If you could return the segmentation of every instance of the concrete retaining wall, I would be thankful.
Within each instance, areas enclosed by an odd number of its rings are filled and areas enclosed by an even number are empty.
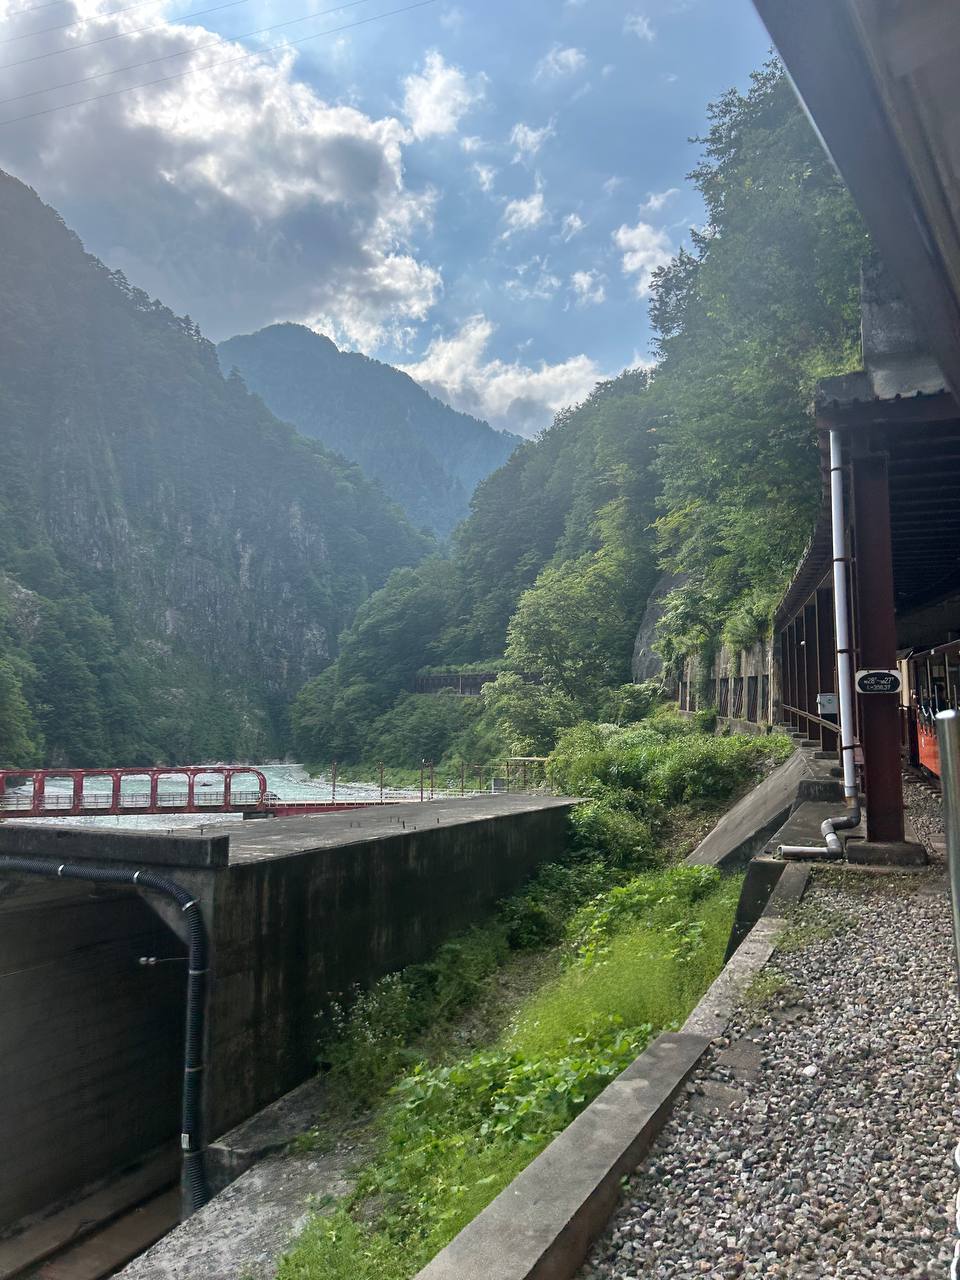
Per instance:
[[[227,837],[169,836],[40,825],[0,823],[0,853],[156,868],[188,889],[201,906],[210,941],[211,969],[207,1005],[205,1128],[210,1141],[299,1084],[316,1069],[319,1012],[330,999],[369,986],[386,973],[427,958],[446,937],[480,919],[565,846],[570,800],[506,796],[241,824]],[[152,894],[4,873],[0,865],[0,1021],[5,1045],[0,1062],[0,1104],[5,1162],[18,1176],[0,1179],[0,1231],[127,1164],[179,1133],[185,971],[181,913],[174,903]],[[139,955],[178,957],[173,963],[141,967]]]
[[[216,982],[211,1009],[211,1060],[209,1133],[216,1136],[304,1080],[317,1065],[317,1013],[331,998],[347,994],[355,984],[365,989],[386,973],[427,958],[445,938],[481,918],[529,877],[538,864],[555,856],[566,840],[567,807],[555,807],[450,826],[424,826],[389,837],[231,866],[228,877],[217,879],[213,908]]]

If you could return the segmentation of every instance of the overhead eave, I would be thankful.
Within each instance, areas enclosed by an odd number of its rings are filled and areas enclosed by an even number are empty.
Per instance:
[[[960,22],[954,0],[889,0],[754,0],[803,102],[860,209],[878,251],[895,276],[954,395],[960,395],[960,186],[957,181],[956,138],[955,76],[960,43]]]

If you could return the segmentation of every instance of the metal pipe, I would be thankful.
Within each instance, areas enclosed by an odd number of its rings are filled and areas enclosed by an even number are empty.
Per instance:
[[[839,432],[832,430],[830,434],[830,478],[834,608],[839,704],[840,749],[846,810],[844,814],[826,820],[821,824],[824,846],[779,846],[778,853],[783,857],[827,857],[833,859],[841,857],[843,850],[835,831],[853,829],[860,824],[862,816],[854,762],[855,743],[853,729],[854,717],[851,639],[849,621],[845,511],[843,485],[842,440]]]
[[[119,867],[90,864],[69,864],[40,858],[0,855],[0,871],[106,884],[125,884],[172,898],[181,909],[188,934],[188,971],[186,996],[184,1062],[181,1108],[182,1188],[183,1217],[189,1216],[209,1200],[209,1190],[205,1174],[202,1111],[205,1023],[205,993],[208,968],[206,930],[198,903],[182,885],[148,870],[131,870]]]
[[[960,979],[960,714],[955,710],[947,710],[937,715],[937,728],[941,766],[941,783],[943,798],[948,870],[950,883],[955,961]],[[951,1280],[957,1280],[960,1275],[960,1192],[957,1193],[955,1209],[955,1230],[957,1237],[950,1272]],[[960,1143],[954,1153],[955,1168],[960,1174]],[[960,1084],[960,1071],[955,1078]]]

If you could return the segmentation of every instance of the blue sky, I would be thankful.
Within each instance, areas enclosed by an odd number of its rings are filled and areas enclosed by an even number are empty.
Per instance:
[[[31,183],[81,235],[88,248],[181,312],[188,311],[214,340],[285,318],[315,324],[341,343],[400,365],[455,405],[530,435],[549,422],[554,409],[585,394],[594,381],[650,356],[645,289],[652,269],[674,252],[703,213],[686,176],[698,154],[687,138],[705,130],[707,104],[763,62],[770,44],[748,0],[485,0],[443,0],[387,17],[410,0],[365,0],[335,12],[332,0],[244,0],[210,15],[211,0],[181,6],[156,0],[118,14],[129,0],[68,0],[31,14],[13,0],[0,0],[8,90],[0,128],[0,165]],[[86,102],[78,101],[186,69],[191,75]],[[240,62],[242,54],[332,29],[348,28]],[[27,35],[52,21],[73,24],[57,32]],[[284,21],[292,25],[257,38],[246,34]]]

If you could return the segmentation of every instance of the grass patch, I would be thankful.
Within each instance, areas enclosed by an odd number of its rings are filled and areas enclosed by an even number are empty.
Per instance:
[[[382,1086],[388,1070],[402,1069],[379,1113],[380,1151],[361,1173],[355,1193],[326,1214],[318,1214],[280,1265],[278,1280],[407,1280],[444,1246],[637,1055],[657,1031],[682,1019],[720,967],[739,889],[739,878],[725,879],[709,868],[675,868],[630,876],[614,871],[621,881],[582,900],[583,891],[599,874],[595,866],[577,863],[549,869],[525,896],[525,905],[510,904],[500,917],[500,945],[508,946],[509,927],[539,902],[538,887],[559,918],[561,901],[567,903],[567,918],[547,982],[523,999],[512,1020],[491,1046],[441,1062],[425,1057],[403,1070],[402,1024],[409,1018],[419,979],[411,982],[408,971],[379,986],[358,1012],[347,1016],[343,1039],[333,1053],[335,1074],[346,1073],[362,1095]]]

